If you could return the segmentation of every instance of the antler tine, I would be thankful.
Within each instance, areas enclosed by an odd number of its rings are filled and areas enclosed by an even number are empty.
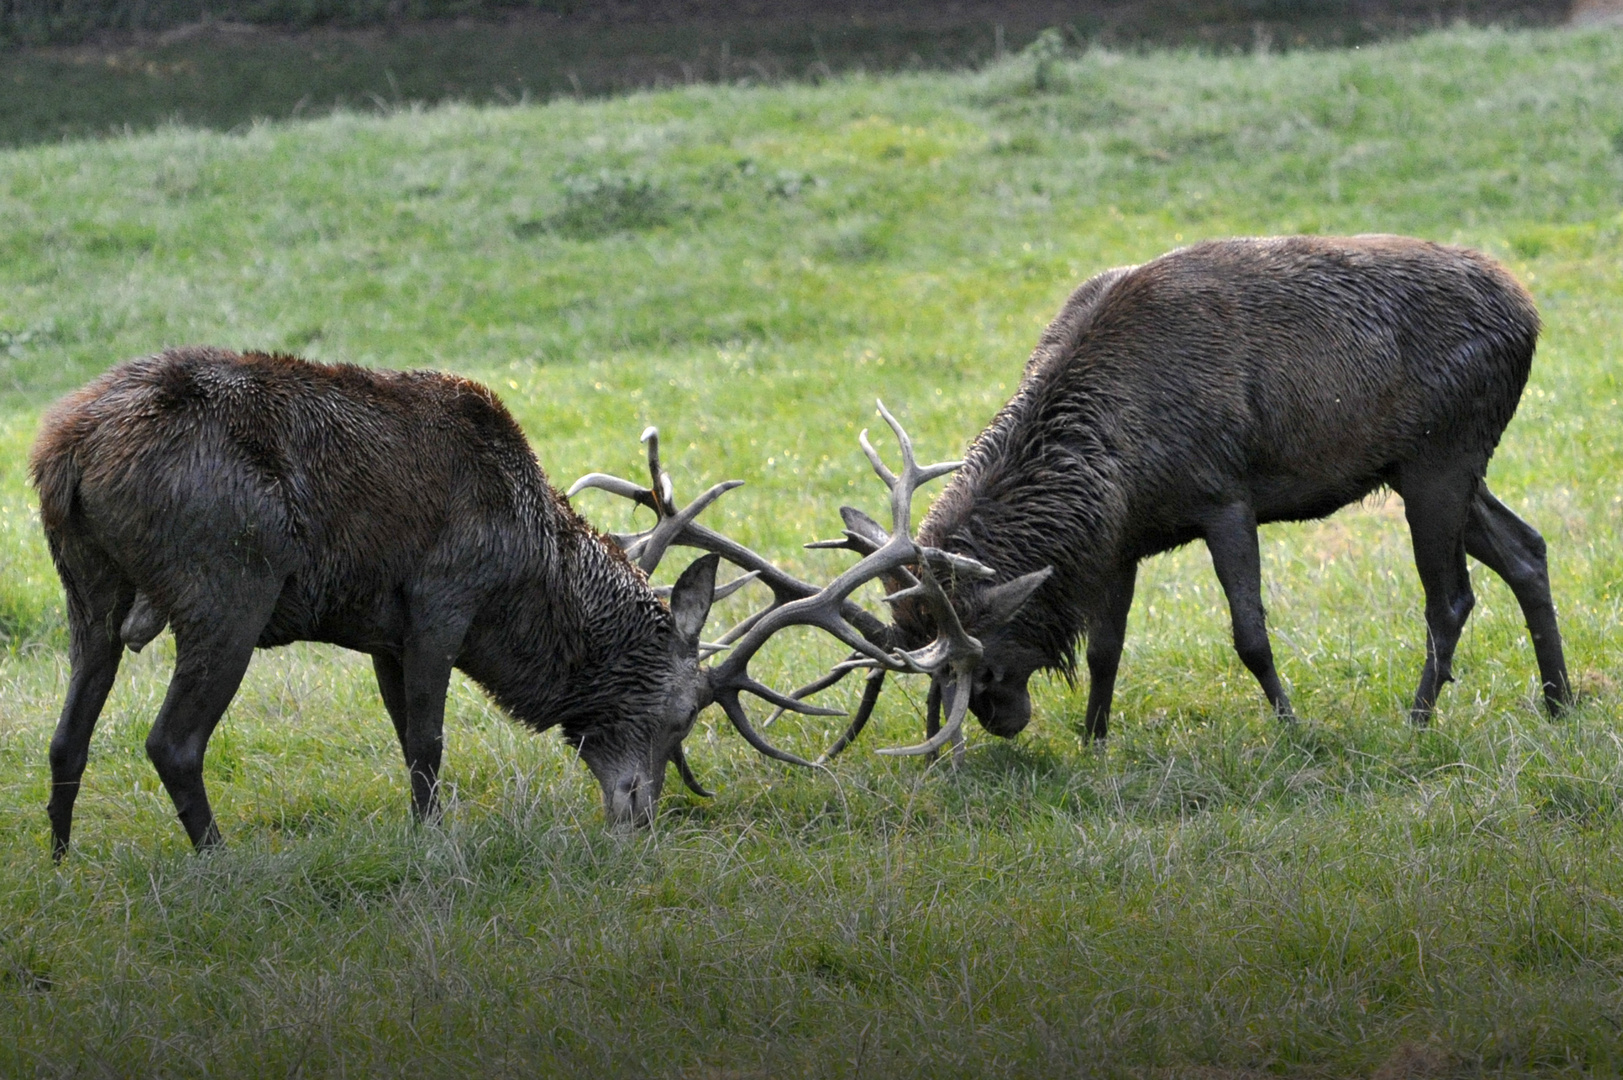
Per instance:
[[[816,767],[813,763],[787,751],[779,750],[758,734],[750,724],[746,713],[736,691],[732,691],[725,695],[718,696],[716,700],[742,737],[756,750],[766,756],[785,763],[810,768]]]
[[[670,479],[661,466],[659,450],[659,434],[657,426],[649,425],[641,434],[639,441],[645,444],[651,484],[651,492],[659,503],[655,508],[662,518],[675,513],[674,498]]]
[[[714,794],[705,788],[697,781],[685,756],[681,743],[678,743],[673,751],[672,758],[677,766],[680,777],[686,786],[695,794],[703,798],[713,798]]]
[[[712,602],[724,599],[751,582],[759,579],[760,571],[750,571],[716,588],[713,592]]]
[[[969,703],[971,675],[984,652],[981,643],[965,631],[957,614],[928,564],[920,564],[919,586],[885,598],[896,601],[906,595],[923,596],[939,629],[936,641],[918,650],[900,653],[912,670],[929,674],[940,682],[943,693],[951,695],[948,722],[924,742],[913,746],[880,749],[878,753],[896,756],[907,756],[933,753],[950,741],[956,746]]]
[[[972,558],[932,547],[920,546],[919,551],[921,564],[945,568],[951,574],[987,579],[993,578],[997,575],[994,569]]]
[[[859,442],[876,473],[890,490],[893,524],[892,535],[911,535],[911,500],[918,486],[951,472],[963,465],[961,461],[942,462],[926,466],[918,466],[910,436],[901,424],[881,401],[876,401],[877,409],[896,437],[903,459],[903,470],[899,477],[887,467],[868,439],[866,430],[860,433]]]
[[[891,472],[869,440],[867,429],[863,429],[858,436],[859,444],[868,458],[875,472],[888,488],[894,489],[898,479],[895,474]]]
[[[828,673],[788,694],[793,699],[799,701],[825,690],[843,680],[851,671],[856,669],[861,654],[854,653],[847,660],[834,666]],[[780,706],[774,710],[762,724],[761,728],[769,727],[789,709]],[[862,661],[864,665],[872,662]]]
[[[873,550],[877,550],[877,545],[873,545],[864,538],[846,529],[843,539],[833,539],[809,542],[802,545],[807,550],[851,550],[863,555],[871,554]]]
[[[837,756],[857,738],[870,718],[881,691],[887,671],[881,668],[869,672],[858,709],[847,728],[840,737],[814,764],[825,765]]]
[[[723,584],[714,587],[712,591],[712,603],[728,597],[759,577],[758,572],[751,571]],[[673,585],[658,585],[652,587],[656,596],[669,601],[673,591]]]
[[[635,533],[619,533],[611,532],[606,534],[613,543],[630,557],[637,551],[641,550],[641,545],[646,539],[651,530]]]
[[[597,488],[632,500],[657,512],[658,508],[652,491],[627,480],[604,473],[591,473],[576,480],[566,492],[566,497],[572,498],[577,493],[588,488]]]
[[[917,483],[922,484],[953,471],[963,465],[962,461],[943,462],[925,466],[918,466],[910,437],[900,423],[886,408],[881,401],[876,401],[878,410],[896,435],[903,455],[906,469],[917,476]]]
[[[803,545],[809,549],[842,549],[855,551],[860,555],[872,554],[887,542],[891,536],[879,524],[859,510],[846,506],[840,509],[847,526],[843,533],[843,539],[818,541]],[[989,579],[996,576],[994,570],[975,559],[931,546],[917,545],[919,558],[930,565],[947,568],[951,573]],[[917,580],[904,569],[897,574],[911,585]],[[960,463],[944,463],[957,468]]]
[[[948,721],[940,730],[922,743],[911,746],[879,748],[876,752],[888,756],[912,756],[932,754],[948,743],[957,744],[961,736],[962,726],[967,714],[970,696],[966,680],[960,679],[946,684],[944,693],[950,696]]]

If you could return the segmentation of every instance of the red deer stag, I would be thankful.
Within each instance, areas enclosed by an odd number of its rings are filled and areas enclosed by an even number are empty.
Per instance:
[[[919,549],[905,534],[913,486],[949,467],[911,468],[900,488],[897,539],[821,590],[799,581],[693,520],[734,482],[719,484],[679,511],[649,438],[655,487],[634,493],[660,515],[649,534],[604,542],[550,485],[517,425],[490,390],[462,378],[430,372],[398,373],[191,347],[124,363],[61,402],[47,415],[29,461],[47,538],[67,599],[72,666],[67,697],[50,749],[53,854],[64,855],[93,730],[127,647],[138,651],[168,625],[176,641],[175,671],[147,741],[147,751],[194,845],[203,848],[220,840],[201,775],[206,744],[256,649],[310,639],[369,653],[410,773],[413,809],[419,818],[435,813],[446,692],[452,668],[466,672],[518,721],[538,730],[558,725],[599,781],[610,820],[645,824],[654,812],[668,762],[701,795],[681,747],[701,708],[718,701],[749,743],[779,760],[809,764],[766,743],[752,727],[739,695],[746,691],[783,708],[829,715],[752,679],[747,665],[774,632],[798,623],[823,627],[876,663],[928,667],[948,645],[928,646],[914,657],[886,651],[888,628],[847,599],[862,582],[922,559],[971,568],[970,561]],[[757,575],[774,590],[774,603],[726,635],[726,659],[702,669],[700,633],[713,599]],[[645,576],[679,532],[713,551],[686,568],[663,604]],[[722,555],[752,572],[738,582],[714,588]],[[952,612],[937,589],[935,619],[950,627]],[[632,565],[621,546],[642,557],[644,570]]]
[[[1013,736],[1030,720],[1029,676],[1041,668],[1073,673],[1078,642],[1084,639],[1090,683],[1084,723],[1089,737],[1104,738],[1139,560],[1202,538],[1229,603],[1235,648],[1281,719],[1293,716],[1271,652],[1260,594],[1258,524],[1320,518],[1385,486],[1402,496],[1425,600],[1426,657],[1410,715],[1415,724],[1428,723],[1473,600],[1465,561],[1468,553],[1508,582],[1531,633],[1547,709],[1555,715],[1572,702],[1541,535],[1489,493],[1484,472],[1528,377],[1540,322],[1532,299],[1502,266],[1474,251],[1394,236],[1222,240],[1196,244],[1139,266],[1105,271],[1078,287],[1039,340],[1015,395],[971,445],[964,464],[921,522],[918,541],[996,567],[1002,581],[961,578],[950,592],[959,620],[985,647],[968,684],[968,709],[994,734]],[[896,608],[900,642],[926,641],[935,622],[932,612],[911,601]],[[932,751],[957,735],[958,707],[947,723],[911,752]],[[937,679],[931,697],[956,696],[963,683]],[[870,543],[884,538],[869,522]]]

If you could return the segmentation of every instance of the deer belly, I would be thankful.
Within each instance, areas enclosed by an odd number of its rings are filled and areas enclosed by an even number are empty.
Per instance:
[[[1301,521],[1322,518],[1351,503],[1360,500],[1381,487],[1385,480],[1381,473],[1318,477],[1304,477],[1299,475],[1259,477],[1252,483],[1252,507],[1259,523],[1274,521]]]

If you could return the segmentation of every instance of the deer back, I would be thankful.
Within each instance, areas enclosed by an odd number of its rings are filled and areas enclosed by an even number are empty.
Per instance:
[[[617,549],[605,544],[549,484],[515,421],[489,390],[469,380],[433,372],[387,372],[194,347],[122,364],[59,404],[47,418],[31,458],[47,531],[110,552],[128,578],[172,619],[202,618],[224,600],[221,567],[271,565],[287,582],[260,645],[318,639],[365,650],[404,633],[401,591],[437,589],[449,604],[475,609],[475,626],[494,621],[514,643],[529,642],[530,677],[563,677],[615,634],[630,649],[668,629],[669,613]]]

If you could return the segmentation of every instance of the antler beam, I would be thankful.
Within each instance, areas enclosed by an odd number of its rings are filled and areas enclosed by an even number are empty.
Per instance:
[[[697,516],[723,494],[745,483],[735,479],[715,485],[680,511],[674,501],[672,480],[660,463],[658,428],[651,426],[645,429],[640,440],[646,444],[651,486],[643,487],[632,481],[598,472],[581,477],[566,491],[569,498],[589,487],[619,495],[655,511],[657,520],[652,528],[636,533],[609,533],[610,538],[646,573],[652,573],[671,546],[686,546],[717,554],[739,568],[752,572],[774,595],[774,607],[817,594],[819,587],[790,575],[756,552],[696,522]],[[888,642],[890,630],[883,622],[853,603],[841,614],[864,635],[877,642]],[[716,600],[741,587],[740,578],[717,589]],[[741,623],[720,640],[724,643],[734,639],[747,625]]]
[[[866,552],[858,562],[814,595],[766,611],[736,640],[729,656],[711,669],[715,696],[737,725],[748,722],[737,694],[744,689],[782,708],[807,711],[799,697],[831,683],[828,675],[793,695],[762,694],[747,673],[749,661],[773,634],[790,625],[814,625],[849,645],[857,655],[839,667],[927,673],[965,688],[982,652],[981,643],[966,633],[934,575],[932,564],[959,574],[987,578],[995,573],[976,560],[916,544],[911,535],[912,498],[919,486],[959,468],[961,461],[919,466],[909,435],[880,401],[877,408],[896,436],[904,460],[900,476],[888,468],[863,431],[858,439],[876,474],[889,487],[893,528],[889,533],[856,511],[843,512],[847,527],[845,540],[818,544]],[[886,597],[887,603],[918,596],[930,607],[938,626],[938,640],[915,651],[886,650],[855,632],[842,616],[849,595],[863,584],[887,574],[916,582]],[[894,751],[898,753],[927,753],[957,734],[967,708],[968,692],[956,692],[948,726],[927,743]],[[868,704],[861,718],[822,760],[827,760],[855,738],[873,705]],[[879,682],[874,679],[865,690],[864,699],[877,698]]]
[[[684,508],[677,509],[670,477],[660,465],[657,428],[645,429],[650,487],[598,472],[579,479],[567,492],[572,496],[588,486],[611,492],[654,510],[657,521],[648,531],[610,535],[645,572],[652,572],[671,545],[684,545],[715,553],[749,573],[716,591],[737,589],[745,579],[758,579],[774,593],[772,604],[748,617],[706,648],[728,654],[707,670],[711,700],[720,706],[747,742],[769,758],[807,767],[824,765],[852,742],[867,724],[888,671],[926,673],[946,687],[948,723],[919,746],[884,749],[887,754],[929,754],[949,741],[958,742],[967,710],[969,677],[983,654],[980,642],[965,631],[935,573],[990,579],[995,573],[977,560],[916,543],[911,534],[912,500],[917,488],[960,467],[958,461],[919,465],[910,436],[880,401],[877,409],[895,435],[904,461],[900,474],[891,471],[863,431],[858,441],[877,475],[890,491],[891,530],[848,506],[841,511],[846,526],[843,539],[812,543],[808,548],[839,548],[857,552],[859,561],[821,589],[784,572],[753,551],[697,523],[697,515],[741,481],[716,484]],[[786,710],[811,715],[845,715],[810,704],[803,699],[831,686],[857,667],[870,670],[859,708],[841,738],[814,763],[771,745],[752,725],[740,695],[747,692],[777,707],[768,724]],[[794,625],[814,626],[847,645],[853,654],[826,675],[787,695],[756,681],[747,670],[752,659],[775,633]],[[911,652],[894,647],[892,629],[849,599],[858,587],[882,577],[893,591],[884,598],[887,604],[917,598],[929,608],[939,630],[935,642]]]

